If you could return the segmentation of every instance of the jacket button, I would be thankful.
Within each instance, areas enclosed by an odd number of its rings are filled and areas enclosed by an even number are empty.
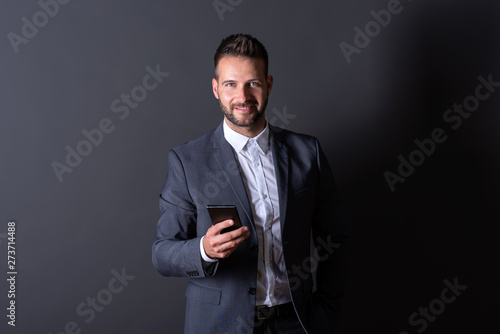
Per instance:
[[[255,252],[258,251],[258,246],[255,244],[251,244],[250,249],[251,247],[251,250]]]
[[[250,295],[255,295],[256,293],[256,289],[254,288],[250,288],[249,287],[248,292]]]

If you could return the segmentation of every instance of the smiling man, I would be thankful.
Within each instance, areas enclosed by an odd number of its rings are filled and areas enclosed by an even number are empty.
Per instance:
[[[228,56],[216,59],[216,78],[212,79],[212,83],[214,95],[218,99],[228,125],[231,129],[248,137],[254,137],[265,128],[266,122],[264,115],[268,97],[272,89],[273,77],[267,74],[267,68],[262,58],[252,58],[240,56]]]
[[[339,206],[339,197],[329,165],[316,138],[273,127],[266,121],[265,110],[273,84],[273,77],[268,74],[268,55],[264,46],[251,35],[236,34],[223,39],[214,56],[215,76],[212,80],[213,94],[219,101],[224,117],[220,126],[204,136],[172,149],[168,155],[169,169],[160,200],[160,217],[153,249],[153,264],[162,275],[191,278],[186,291],[187,300],[185,326],[185,333],[195,334],[214,333],[333,333],[340,299],[343,293],[343,266],[346,241],[349,237],[343,215]],[[213,225],[206,205],[234,205],[237,210],[242,226],[229,232],[220,233],[235,223],[230,219]]]

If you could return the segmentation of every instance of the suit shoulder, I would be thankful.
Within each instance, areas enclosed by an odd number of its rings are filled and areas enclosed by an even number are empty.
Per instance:
[[[215,128],[204,135],[195,139],[189,141],[175,147],[170,150],[174,152],[180,157],[183,158],[188,158],[199,157],[213,151],[214,147],[214,136]]]
[[[277,140],[289,145],[296,146],[298,145],[303,147],[304,146],[309,148],[315,151],[317,146],[319,143],[318,139],[312,135],[295,132],[281,128],[276,127],[272,127],[273,132],[273,136],[275,136]]]

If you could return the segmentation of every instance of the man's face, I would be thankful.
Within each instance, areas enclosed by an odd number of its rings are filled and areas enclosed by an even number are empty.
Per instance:
[[[212,83],[214,95],[219,101],[222,110],[226,118],[231,123],[227,124],[237,132],[245,132],[264,128],[265,122],[264,112],[267,104],[268,96],[271,91],[273,79],[272,76],[265,77],[265,67],[264,60],[245,57],[226,56],[219,60],[217,68],[218,79],[213,78]]]

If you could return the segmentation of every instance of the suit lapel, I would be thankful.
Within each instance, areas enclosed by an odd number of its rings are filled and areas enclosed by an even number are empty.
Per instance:
[[[234,155],[233,149],[224,137],[222,124],[214,131],[214,157],[221,169],[229,180],[230,186],[244,211],[249,223],[248,226],[254,228],[252,211],[245,187],[239,170],[239,166]],[[288,182],[289,174],[288,151],[279,128],[269,125],[270,129],[270,146],[272,151],[278,190],[280,213],[280,218],[281,232],[283,230],[287,209]],[[238,173],[234,173],[228,172],[229,169],[234,170],[238,170]],[[227,168],[228,163],[234,164],[232,168]]]
[[[235,157],[234,152],[231,146],[224,137],[222,124],[214,131],[214,156],[219,166],[229,181],[230,186],[239,202],[240,206],[242,207],[249,222],[248,226],[254,228],[253,223],[253,217],[252,212],[247,194],[247,192],[242,179],[238,164]]]
[[[285,223],[287,205],[288,183],[289,168],[288,159],[288,152],[279,128],[269,125],[270,129],[270,143],[273,156],[273,162],[275,169],[278,190],[280,211],[280,220],[281,230],[283,233],[284,221]]]

